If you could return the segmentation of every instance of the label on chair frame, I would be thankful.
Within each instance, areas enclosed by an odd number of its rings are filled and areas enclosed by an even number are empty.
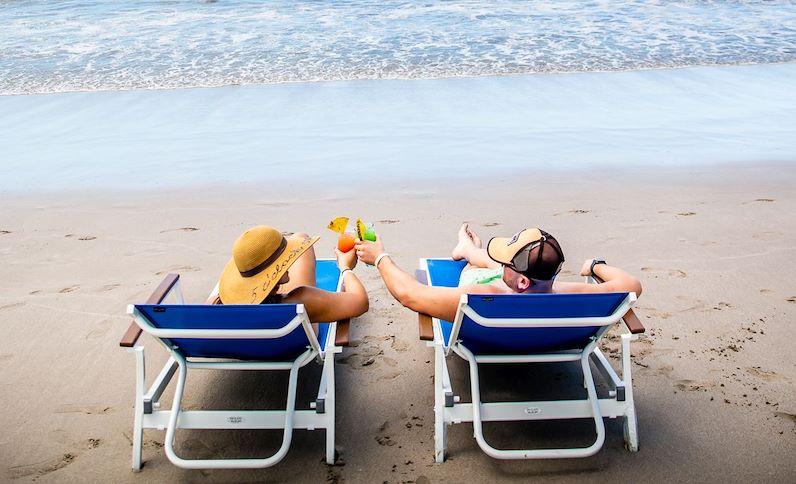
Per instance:
[[[231,416],[227,418],[227,419],[229,423],[238,424],[243,422],[243,417],[241,416]]]
[[[529,415],[534,415],[541,414],[542,412],[541,408],[537,407],[528,407],[526,408],[525,408],[524,412]]]

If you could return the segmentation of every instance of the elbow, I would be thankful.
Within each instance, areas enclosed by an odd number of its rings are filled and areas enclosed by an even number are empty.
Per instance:
[[[638,298],[641,295],[642,291],[642,287],[641,282],[637,279],[633,278],[633,279],[630,284],[629,292],[634,292]]]
[[[393,297],[403,306],[410,309],[415,310],[415,302],[412,293],[407,288],[402,286],[403,287],[397,287],[393,292]]]
[[[360,301],[358,305],[357,305],[355,317],[361,316],[362,315],[366,313],[369,309],[369,300],[366,295],[366,297],[364,297],[362,301]]]

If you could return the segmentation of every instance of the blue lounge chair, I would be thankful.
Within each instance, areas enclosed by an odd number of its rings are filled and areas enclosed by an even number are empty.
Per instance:
[[[644,329],[630,308],[636,298],[635,293],[606,293],[602,294],[552,294],[462,295],[453,323],[420,314],[420,335],[435,351],[435,460],[442,463],[445,458],[448,426],[455,423],[473,422],[475,440],[485,453],[497,459],[532,459],[585,457],[595,454],[602,446],[605,438],[604,417],[624,417],[625,445],[631,451],[638,450],[637,428],[631,376],[630,343]],[[550,362],[580,362],[587,398],[580,400],[560,400],[524,402],[481,402],[478,364],[523,363],[546,363]],[[497,449],[485,441],[482,422],[569,419],[593,419],[596,433],[596,440],[589,447],[528,449]],[[417,277],[422,282],[436,286],[456,287],[465,262],[446,259],[421,259]],[[472,403],[462,403],[451,387],[446,358],[452,352],[469,362]],[[597,344],[608,328],[622,320],[631,331],[621,337],[621,379]],[[598,397],[590,363],[594,364],[609,389],[608,397]]]
[[[179,286],[179,275],[169,274],[145,304],[128,306],[128,312],[135,320],[119,345],[131,348],[136,358],[136,384],[132,468],[139,471],[142,464],[142,441],[144,429],[166,429],[165,452],[170,461],[179,467],[195,469],[220,468],[265,468],[277,463],[287,454],[294,429],[326,429],[326,463],[334,464],[335,413],[334,354],[342,351],[341,346],[348,343],[348,321],[320,323],[317,337],[302,305],[288,304],[258,305],[184,305]],[[185,411],[180,408],[188,369],[241,370],[270,370],[289,371],[286,410],[207,410]],[[174,449],[175,431],[179,429],[283,429],[283,441],[277,452],[266,458],[226,459],[186,459],[177,455]],[[136,342],[142,330],[155,337],[172,354],[150,387],[146,389],[144,347]],[[296,398],[298,370],[314,359],[324,366],[316,399],[308,405],[309,409],[297,409]],[[340,289],[339,271],[334,260],[318,260],[316,269],[317,285],[323,289],[335,291]],[[178,376],[171,410],[159,410],[159,398],[176,372]],[[176,296],[176,304],[161,304],[170,295]]]

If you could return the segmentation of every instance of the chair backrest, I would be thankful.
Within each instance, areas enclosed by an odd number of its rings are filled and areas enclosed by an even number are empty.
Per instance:
[[[185,357],[224,358],[247,360],[256,360],[285,361],[295,359],[311,345],[307,332],[302,324],[293,324],[296,326],[284,335],[274,338],[235,338],[234,334],[236,330],[277,330],[293,323],[299,315],[298,306],[294,304],[270,304],[266,305],[134,305],[137,312],[154,328],[174,330],[185,330],[186,337],[191,330],[224,330],[226,334],[219,338],[175,337],[161,338],[165,344],[173,348]],[[152,333],[150,329],[144,327],[145,331]]]
[[[461,323],[457,333],[449,336],[458,340],[474,354],[517,354],[578,349],[583,349],[602,328],[618,321],[629,306],[629,293],[600,293],[596,294],[518,294],[496,295],[466,295],[466,304],[460,305]]]

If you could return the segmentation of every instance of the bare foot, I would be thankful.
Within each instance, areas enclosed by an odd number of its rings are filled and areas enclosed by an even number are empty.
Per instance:
[[[482,243],[481,240],[475,232],[470,229],[468,223],[463,223],[458,232],[458,242],[452,251],[451,257],[456,260],[466,259],[467,255],[472,248],[481,248]]]

